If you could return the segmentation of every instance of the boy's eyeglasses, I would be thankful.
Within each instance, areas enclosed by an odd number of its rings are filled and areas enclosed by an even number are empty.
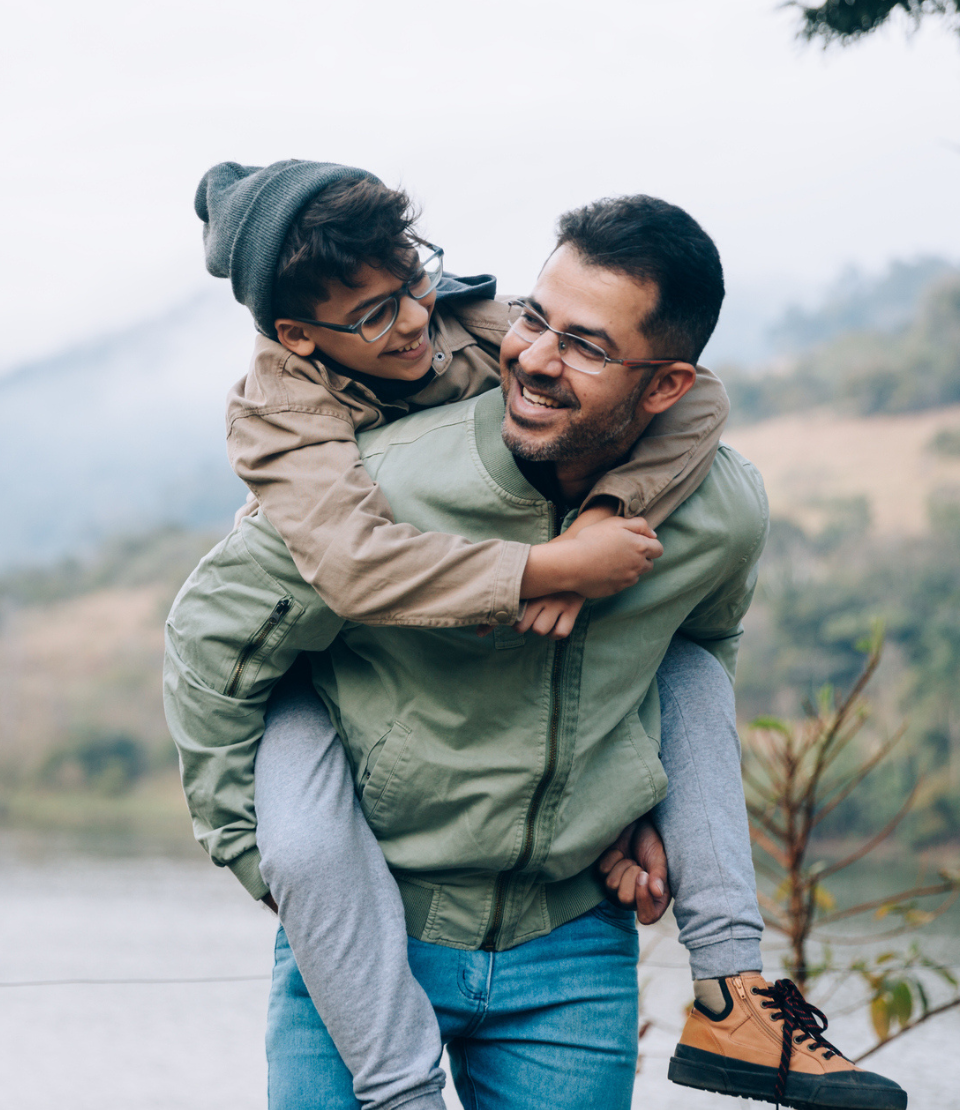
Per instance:
[[[564,365],[578,372],[591,375],[600,375],[608,362],[629,367],[655,366],[688,361],[674,358],[660,359],[611,359],[602,348],[574,334],[560,331],[550,326],[542,316],[521,299],[508,302],[508,319],[511,324],[510,330],[519,340],[531,345],[548,331],[557,336],[560,358]]]
[[[297,322],[349,334],[355,334],[368,343],[373,343],[391,330],[399,314],[400,302],[407,296],[419,301],[425,298],[436,289],[443,275],[443,249],[431,244],[423,244],[427,252],[420,260],[418,274],[399,288],[394,294],[375,305],[356,323],[351,325],[333,324],[305,318],[294,318]]]

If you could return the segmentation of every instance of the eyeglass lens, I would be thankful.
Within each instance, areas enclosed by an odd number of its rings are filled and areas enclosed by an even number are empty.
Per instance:
[[[551,328],[543,318],[528,306],[520,302],[514,302],[510,305],[508,318],[512,325],[511,330],[523,341],[531,344],[541,337],[547,330],[552,331],[557,335],[561,361],[570,368],[583,373],[596,375],[601,372],[607,360],[607,355],[601,348],[571,333],[559,332]]]
[[[437,286],[442,276],[442,252],[422,247],[417,250],[420,261],[420,271],[414,279],[404,284],[398,294],[386,299],[369,312],[361,323],[360,334],[365,341],[372,342],[380,338],[390,330],[395,322],[399,313],[399,299],[408,295],[417,300],[425,299]]]

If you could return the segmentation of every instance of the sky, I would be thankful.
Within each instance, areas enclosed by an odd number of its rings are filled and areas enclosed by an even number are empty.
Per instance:
[[[480,4],[384,0],[272,0],[170,0],[150,6],[116,0],[41,0],[6,8],[0,24],[0,192],[0,311],[4,338],[0,371],[162,311],[209,287],[192,197],[203,171],[222,159],[257,165],[292,156],[360,165],[411,191],[424,208],[423,228],[458,273],[495,271],[503,291],[526,292],[550,247],[553,223],[559,212],[603,195],[645,191],[686,207],[718,242],[732,294],[766,311],[829,284],[847,264],[878,272],[890,258],[932,253],[960,260],[960,39],[932,22],[911,37],[899,23],[852,47],[827,51],[797,41],[798,12],[774,0],[490,0]]]

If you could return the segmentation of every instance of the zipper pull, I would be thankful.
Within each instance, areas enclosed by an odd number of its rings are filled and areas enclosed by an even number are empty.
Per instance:
[[[741,979],[739,975],[732,978],[732,980],[739,996],[742,1001],[746,1002],[746,993]]]

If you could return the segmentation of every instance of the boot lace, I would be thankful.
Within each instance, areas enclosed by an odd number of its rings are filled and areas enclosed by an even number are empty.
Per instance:
[[[778,1103],[783,1099],[794,1045],[808,1041],[812,1042],[806,1047],[813,1049],[824,1049],[824,1059],[843,1055],[838,1049],[824,1038],[822,1034],[828,1028],[828,1020],[822,1012],[806,1000],[793,982],[788,979],[779,979],[769,988],[753,988],[753,993],[767,997],[771,1000],[761,1004],[763,1008],[775,1010],[771,1016],[773,1020],[783,1020],[781,1057],[775,1087],[775,1097]]]

